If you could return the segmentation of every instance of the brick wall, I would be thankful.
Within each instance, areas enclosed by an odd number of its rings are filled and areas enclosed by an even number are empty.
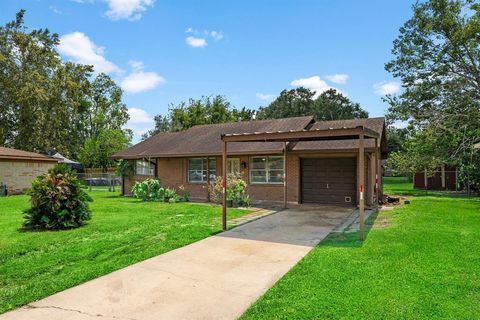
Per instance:
[[[206,183],[189,183],[187,180],[187,158],[159,158],[157,161],[157,175],[163,186],[177,189],[183,185],[190,193],[190,197],[194,200],[206,201],[208,195]],[[252,200],[271,201],[275,201],[282,202],[284,193],[283,184],[250,184],[249,170],[250,164],[250,156],[239,156],[241,164],[247,162],[247,169],[241,165],[241,173],[242,177],[247,183],[247,192],[250,196]],[[300,156],[297,154],[288,154],[287,157],[287,201],[297,203],[300,198]],[[372,182],[369,173],[369,160],[366,156],[365,167],[366,172],[365,177],[365,198],[369,203],[369,186]],[[135,181],[140,181],[150,176],[135,176],[129,179],[125,179],[126,194],[130,194],[130,191]],[[217,175],[221,175],[222,168],[221,157],[216,157],[216,169]],[[355,154],[345,154],[341,156],[355,156]],[[308,156],[317,156],[311,154]]]
[[[9,194],[16,194],[23,193],[26,189],[30,188],[33,180],[40,175],[46,173],[49,169],[55,165],[55,162],[25,161],[10,161],[0,160],[0,181],[7,184]]]

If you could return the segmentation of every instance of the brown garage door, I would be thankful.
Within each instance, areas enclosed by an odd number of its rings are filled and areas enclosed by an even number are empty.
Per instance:
[[[356,164],[354,158],[303,158],[301,161],[301,174],[302,196],[302,202],[307,203],[335,204],[340,205],[354,205],[356,200],[355,196]]]

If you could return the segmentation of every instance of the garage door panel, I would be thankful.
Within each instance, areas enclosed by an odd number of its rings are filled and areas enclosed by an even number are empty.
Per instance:
[[[306,158],[302,160],[301,170],[302,188],[302,201],[309,203],[337,204],[338,205],[354,205],[355,199],[356,162],[354,158]],[[351,201],[351,202],[346,201],[346,198]]]

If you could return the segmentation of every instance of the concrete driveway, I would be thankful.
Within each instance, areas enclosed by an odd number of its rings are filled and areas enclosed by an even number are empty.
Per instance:
[[[236,319],[256,300],[338,225],[352,213],[353,209],[333,207],[300,207],[286,210],[243,225],[231,230],[133,265],[69,289],[0,316],[0,320],[11,319],[19,320],[102,319],[130,320],[167,319]]]

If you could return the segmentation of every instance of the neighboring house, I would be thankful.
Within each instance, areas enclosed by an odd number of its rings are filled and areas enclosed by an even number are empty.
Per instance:
[[[415,173],[413,184],[415,189],[442,190],[450,190],[452,191],[457,190],[458,186],[457,185],[458,175],[457,168],[443,165],[436,169],[432,176],[425,171]]]
[[[240,173],[247,184],[247,191],[253,201],[281,202],[284,196],[284,174],[287,170],[287,201],[294,203],[313,203],[343,205],[354,205],[358,202],[357,183],[357,161],[359,140],[342,140],[288,142],[287,147],[286,164],[283,156],[284,146],[283,142],[237,142],[228,144],[227,173]],[[386,158],[385,124],[383,118],[377,118],[316,122],[310,116],[269,120],[259,120],[209,125],[199,125],[182,132],[160,133],[114,155],[114,159],[129,159],[134,167],[134,176],[124,178],[124,191],[128,195],[134,183],[149,177],[158,177],[164,186],[177,188],[182,185],[189,190],[192,199],[209,201],[209,185],[217,175],[221,175],[222,134],[314,130],[355,128],[361,126],[372,130],[379,134],[379,147],[382,158]],[[365,139],[366,205],[373,205],[373,188],[375,184],[375,144],[373,139]]]
[[[57,159],[40,154],[10,148],[0,147],[0,184],[7,185],[8,193],[11,194],[16,194],[24,192],[24,190],[30,188],[33,180],[38,176],[45,173],[58,162]]]

